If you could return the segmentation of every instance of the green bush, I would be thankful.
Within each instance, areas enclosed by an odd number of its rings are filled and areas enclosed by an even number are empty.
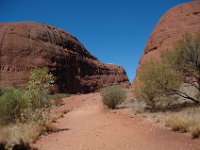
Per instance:
[[[48,98],[49,96],[47,95],[49,95],[47,91],[43,90],[39,91],[40,90],[30,89],[26,91],[24,95],[24,97],[27,101],[29,105],[29,108],[33,110],[36,109],[40,108],[49,107],[50,105],[50,100]]]
[[[6,88],[2,90],[2,96],[0,98],[0,124],[14,123],[18,120],[16,119],[20,119],[22,111],[28,106],[27,102],[24,98],[24,96],[25,90],[11,87],[10,88]]]
[[[48,89],[51,85],[53,82],[52,76],[53,75],[49,74],[47,67],[44,68],[37,68],[32,70],[30,78],[28,84],[28,89],[21,89],[12,87],[3,89],[0,92],[0,124],[5,125],[5,124],[14,123],[18,121],[23,122],[31,120],[40,120],[47,116],[48,117],[49,116],[41,112],[47,111],[48,115],[48,110],[50,109],[46,108],[50,106],[50,102],[48,98],[49,96]]]
[[[175,70],[159,62],[155,62],[151,61],[141,66],[141,69],[138,75],[140,82],[141,82],[139,87],[137,89],[136,95],[138,98],[142,98],[146,104],[147,108],[153,111],[157,110],[156,109],[156,105],[159,104],[162,98],[163,97],[167,96],[167,97],[171,94],[173,94],[174,90],[175,89],[179,88],[179,87],[181,83],[181,74]]]
[[[125,98],[126,98],[127,90],[119,86],[115,85],[113,86],[109,86],[102,90],[101,94],[102,98],[102,101],[104,105],[108,106],[108,107],[113,109],[118,105],[124,102]]]

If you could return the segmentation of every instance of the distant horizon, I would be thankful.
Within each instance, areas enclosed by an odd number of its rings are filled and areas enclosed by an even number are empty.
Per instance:
[[[99,1],[87,0],[83,1],[79,0],[66,0],[68,1],[60,0],[55,1],[53,0],[47,0],[41,1],[37,0],[28,2],[24,0],[21,0],[17,2],[12,0],[8,1],[6,0],[2,0],[0,8],[0,22],[19,22],[23,21],[28,22],[38,22],[51,25],[70,33],[78,39],[90,53],[96,57],[101,61],[108,64],[116,64],[122,66],[126,71],[130,82],[132,82],[135,76],[137,67],[141,56],[143,52],[149,37],[160,18],[162,16],[170,9],[179,4],[191,1],[189,0],[177,0],[165,2],[157,0],[153,3],[145,0],[135,0],[134,2],[130,0],[111,0],[107,1],[105,0]]]

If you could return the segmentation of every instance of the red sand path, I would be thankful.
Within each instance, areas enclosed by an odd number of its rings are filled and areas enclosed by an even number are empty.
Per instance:
[[[118,112],[116,113],[112,111],[104,109],[101,103],[101,98],[98,92],[93,94],[79,95],[69,97],[65,99],[65,103],[64,107],[74,108],[72,111],[64,115],[64,118],[59,119],[57,125],[61,131],[47,135],[48,136],[43,136],[36,142],[35,146],[39,148],[39,150],[200,150],[200,140],[192,140],[191,138],[179,133],[173,132],[168,129],[166,129],[159,127],[155,124],[147,122],[142,117],[136,116],[131,117],[127,115],[122,114]]]

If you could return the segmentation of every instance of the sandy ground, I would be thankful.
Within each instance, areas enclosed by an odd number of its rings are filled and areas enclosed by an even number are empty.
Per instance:
[[[41,136],[34,146],[35,146],[41,150],[200,150],[200,139],[192,140],[191,138],[179,133],[170,130],[165,128],[162,128],[150,122],[145,121],[142,117],[138,116],[131,116],[123,114],[118,111],[111,111],[103,107],[101,103],[101,98],[98,92],[93,94],[79,95],[73,96],[66,98],[64,102],[66,104],[62,107],[67,107],[73,110],[68,113],[63,116],[65,117],[58,120],[57,125],[60,130],[59,132],[53,133],[45,136]]]

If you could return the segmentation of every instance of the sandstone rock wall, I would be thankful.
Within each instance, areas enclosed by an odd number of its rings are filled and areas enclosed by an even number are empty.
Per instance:
[[[33,22],[18,22],[16,23],[0,23],[0,87],[11,86],[26,86],[29,74],[31,69],[37,67],[48,66],[56,81],[54,86],[54,90],[59,92],[80,93],[85,93],[95,91],[99,89],[108,85],[115,84],[120,84],[124,86],[128,86],[129,84],[128,78],[125,71],[122,66],[112,65],[107,65],[101,62],[94,56],[87,51],[84,47],[75,37],[68,33],[62,30],[49,25]]]
[[[152,59],[152,60],[159,59],[160,53],[162,51],[172,48],[175,42],[179,40],[182,36],[183,35],[187,33],[195,34],[200,31],[200,0],[185,3],[177,6],[171,9],[166,13],[162,16],[149,38],[145,48],[144,51],[143,55],[141,57],[137,71],[138,74],[138,72],[141,65]]]

